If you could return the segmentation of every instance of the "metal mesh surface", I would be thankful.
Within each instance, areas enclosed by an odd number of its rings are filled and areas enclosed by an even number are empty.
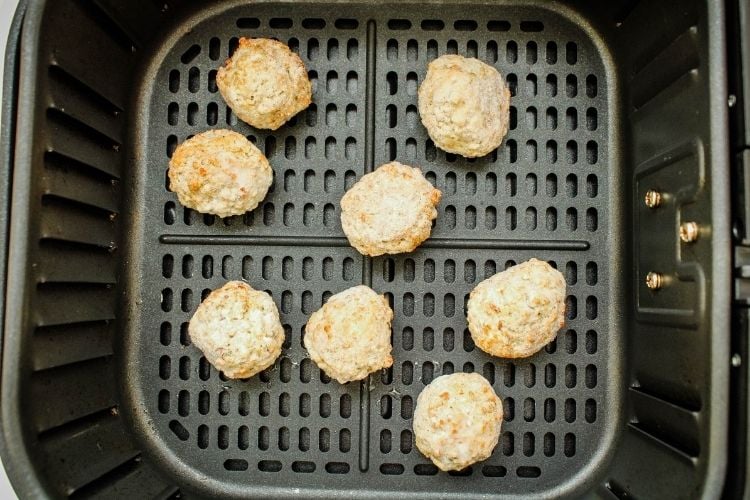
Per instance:
[[[142,249],[142,309],[132,345],[139,361],[126,372],[142,395],[142,411],[149,415],[144,439],[184,471],[178,480],[196,486],[204,476],[252,495],[264,487],[325,488],[331,491],[391,491],[446,494],[552,492],[593,461],[604,445],[606,410],[620,392],[608,389],[608,353],[617,333],[610,317],[610,267],[620,253],[610,231],[607,68],[591,39],[571,19],[543,8],[474,6],[307,6],[260,4],[235,8],[190,21],[154,64],[152,87],[144,101],[142,156],[137,158],[143,180]],[[532,257],[548,260],[564,273],[568,284],[567,323],[556,341],[531,359],[512,361],[493,358],[476,349],[466,329],[465,304],[469,292],[481,279]],[[468,160],[437,150],[418,120],[416,92],[430,60],[447,52],[477,57],[499,68],[512,91],[511,126],[502,148],[484,158]],[[341,231],[339,201],[345,190],[366,172],[392,159],[420,167],[443,194],[432,238],[412,254],[368,259],[349,247]],[[166,183],[166,168],[173,148],[191,135],[213,127],[229,127],[250,137],[268,156],[276,177],[266,201],[252,213],[223,220],[182,208]],[[441,474],[414,447],[411,420],[417,395],[436,375],[470,370],[484,374],[504,399],[505,419],[500,442],[491,458],[460,473]],[[226,381],[190,344],[185,327],[201,298],[230,279],[245,279],[255,288],[269,290],[278,306],[287,336],[282,356],[272,368],[247,381]],[[308,359],[302,344],[306,319],[328,296],[363,282],[389,297],[395,313],[393,325],[394,366],[362,383],[339,384],[329,379]],[[313,81],[313,105],[276,132],[258,131],[240,121],[227,109],[215,85],[215,70],[235,47],[239,36],[279,38],[300,54]]]

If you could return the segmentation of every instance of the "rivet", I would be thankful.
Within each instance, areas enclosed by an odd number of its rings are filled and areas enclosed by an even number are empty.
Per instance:
[[[680,225],[679,231],[680,239],[685,243],[689,243],[693,242],[697,240],[699,235],[699,228],[696,222],[685,222]]]
[[[652,209],[658,207],[661,203],[661,192],[651,189],[646,192],[644,200],[647,207]]]
[[[735,353],[731,358],[731,365],[736,368],[740,366],[742,361],[741,356],[737,353]]]
[[[664,284],[664,279],[661,273],[654,272],[649,272],[646,277],[646,284],[649,289],[653,290],[657,290],[662,288]]]

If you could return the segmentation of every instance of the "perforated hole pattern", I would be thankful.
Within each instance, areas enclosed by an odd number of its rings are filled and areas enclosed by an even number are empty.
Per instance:
[[[327,8],[259,4],[249,8],[234,8],[199,23],[169,51],[158,70],[147,112],[145,243],[144,275],[157,277],[144,286],[137,375],[156,434],[173,455],[209,477],[241,485],[299,487],[321,484],[334,489],[369,487],[418,492],[509,493],[540,492],[560,485],[588,462],[601,445],[609,345],[608,289],[610,264],[607,88],[604,67],[592,42],[568,19],[544,9],[434,6],[402,9],[396,18],[367,6]],[[482,279],[532,257],[548,260],[565,274],[568,286],[566,327],[544,351],[527,360],[510,361],[493,358],[476,349],[466,329],[465,306],[469,291]],[[430,60],[447,52],[477,57],[500,69],[513,94],[510,131],[501,149],[484,158],[469,160],[437,150],[418,120],[416,92]],[[339,201],[346,189],[371,168],[394,159],[418,166],[444,194],[432,238],[413,254],[366,259],[347,246],[339,222]],[[215,127],[229,127],[246,135],[266,153],[275,171],[275,183],[265,202],[252,213],[223,220],[182,208],[168,188],[165,171],[174,146],[195,133]],[[504,399],[505,419],[501,440],[491,458],[457,474],[442,474],[415,449],[410,423],[418,394],[436,375],[460,371],[482,373]],[[280,310],[287,337],[282,356],[272,368],[248,381],[227,381],[190,345],[186,324],[206,293],[231,279],[242,279],[271,293]],[[301,342],[307,317],[331,295],[362,282],[388,297],[396,313],[393,324],[394,366],[361,384],[339,385],[324,375],[307,357]],[[238,36],[279,38],[300,54],[313,81],[314,104],[276,132],[254,130],[234,117],[216,90],[215,70],[236,46]],[[388,477],[388,482],[363,483],[364,477]]]

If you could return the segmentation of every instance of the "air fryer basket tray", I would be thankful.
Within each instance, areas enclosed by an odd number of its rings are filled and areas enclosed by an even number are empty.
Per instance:
[[[524,494],[565,488],[572,472],[599,467],[611,436],[620,395],[608,373],[619,365],[611,353],[620,339],[619,326],[609,320],[619,301],[609,293],[620,252],[611,237],[622,223],[611,218],[610,202],[619,197],[617,143],[610,140],[609,82],[614,76],[587,33],[563,15],[537,7],[506,10],[442,6],[404,8],[384,16],[368,5],[348,8],[345,19],[337,8],[258,5],[235,8],[189,23],[189,34],[167,42],[146,71],[138,132],[138,199],[147,201],[135,223],[136,254],[132,292],[143,301],[127,334],[129,395],[140,404],[134,419],[150,446],[164,450],[187,478],[239,489],[257,486],[305,488],[318,483],[340,490],[383,480],[387,490],[417,493],[432,490],[462,494],[502,492]],[[480,280],[532,256],[551,261],[565,274],[569,289],[566,326],[555,343],[529,360],[510,361],[493,358],[476,349],[466,328],[465,300]],[[448,53],[477,57],[497,67],[508,81],[512,94],[510,134],[497,152],[472,162],[437,150],[418,121],[416,92],[431,59]],[[365,259],[349,246],[341,230],[339,200],[347,188],[365,173],[391,159],[419,166],[444,195],[432,237],[413,254]],[[266,153],[276,173],[273,191],[257,211],[223,220],[182,208],[164,182],[172,149],[191,135],[214,127],[229,127],[250,137]],[[484,374],[503,397],[506,415],[501,441],[491,459],[459,474],[442,474],[414,447],[411,418],[418,393],[437,375],[470,370]],[[227,381],[191,346],[186,333],[187,322],[203,296],[229,279],[242,279],[271,293],[279,306],[287,337],[283,355],[273,367],[250,381]],[[306,319],[328,296],[362,282],[387,295],[396,313],[393,325],[394,367],[363,382],[339,385],[320,372],[301,346]],[[252,129],[229,112],[215,86],[216,69],[233,50],[239,37],[277,37],[300,54],[313,80],[314,105],[274,133]]]
[[[20,492],[78,497],[353,497],[408,498],[608,496],[665,498],[715,494],[720,488],[726,453],[728,254],[724,69],[721,2],[678,1],[470,2],[407,4],[227,1],[206,3],[102,0],[31,1],[24,21],[19,53],[13,187],[3,348],[3,458]],[[529,359],[507,360],[490,357],[475,347],[465,327],[467,293],[483,278],[533,257],[549,261],[563,273],[568,285],[567,320],[556,341]],[[450,52],[478,58],[498,68],[512,89],[511,128],[500,149],[483,158],[469,160],[437,150],[419,121],[416,92],[431,59]],[[363,175],[391,159],[419,167],[443,193],[432,237],[412,254],[364,258],[349,246],[340,227],[339,199]],[[167,165],[175,146],[195,133],[228,127],[249,137],[269,158],[276,178],[267,199],[251,213],[222,220],[183,208],[168,188]],[[462,371],[481,372],[504,399],[505,418],[500,442],[490,459],[457,473],[440,473],[414,446],[411,421],[418,392],[437,375]],[[272,293],[287,334],[282,355],[273,367],[248,380],[225,380],[190,343],[186,324],[205,294],[235,278]],[[331,295],[362,282],[387,295],[393,308],[393,367],[360,383],[338,384],[315,367],[302,346],[306,318]],[[275,132],[252,129],[229,111],[216,88],[215,74],[242,37],[276,37],[301,55],[313,82],[313,105]],[[680,221],[697,221],[702,231],[697,242],[685,246],[676,235]],[[662,272],[667,286],[654,293],[642,281],[648,271]],[[642,203],[646,189],[663,191],[662,205],[654,211]]]

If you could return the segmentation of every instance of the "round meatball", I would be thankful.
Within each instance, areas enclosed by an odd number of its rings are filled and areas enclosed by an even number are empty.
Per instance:
[[[508,130],[510,102],[510,92],[499,72],[493,67],[473,58],[467,58],[456,55],[444,55],[429,63],[426,76],[418,91],[418,107],[422,122],[436,146],[445,151],[468,157],[479,157],[488,154],[499,146]]]
[[[243,135],[229,130],[212,130],[198,134],[179,145],[174,152],[170,161],[168,172],[171,190],[176,194],[181,204],[202,213],[214,214],[223,217],[242,214],[255,208],[265,197],[273,181],[273,170],[263,153]]]
[[[437,216],[436,207],[441,197],[441,192],[433,187],[423,176],[420,170],[397,162],[391,162],[362,177],[341,199],[341,219],[343,230],[351,245],[364,255],[374,256],[409,252],[413,250],[429,237],[432,227],[432,222]]]
[[[219,91],[228,105],[239,118],[256,128],[276,130],[296,114],[309,106],[312,96],[312,87],[302,60],[284,44],[278,41],[269,39],[250,39],[242,37],[239,41],[239,46],[233,54],[217,72],[216,81]]]
[[[438,377],[425,387],[418,397],[413,420],[414,434],[417,448],[439,468],[444,471],[461,470],[476,462],[487,459],[492,453],[499,439],[503,415],[502,401],[485,378],[477,373],[456,373]]]
[[[393,362],[391,354],[391,324],[393,313],[385,298],[366,286],[360,285],[331,296],[324,306],[310,316],[305,329],[304,344],[314,362],[331,377],[342,383],[363,379],[370,373],[391,366]]]
[[[565,322],[565,310],[566,284],[562,274],[547,263],[536,259],[532,259],[482,281],[471,293],[467,305],[468,326],[475,344],[484,351],[495,356],[507,358],[527,357],[537,352],[554,339]]]
[[[281,353],[284,335],[277,308],[269,294],[265,292],[255,290],[249,285],[240,281],[231,281],[214,291],[202,302],[189,322],[189,335],[193,345],[200,349],[209,362],[228,377],[233,379],[248,378],[272,365]]]

